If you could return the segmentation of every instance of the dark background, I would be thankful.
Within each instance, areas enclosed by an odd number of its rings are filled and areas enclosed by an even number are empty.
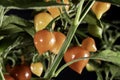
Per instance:
[[[66,68],[61,72],[57,78],[54,79],[57,80],[97,80],[97,76],[96,76],[95,72],[88,72],[85,67],[82,73],[83,74],[80,74],[74,71],[68,67]],[[64,60],[62,60],[61,65],[64,64]]]

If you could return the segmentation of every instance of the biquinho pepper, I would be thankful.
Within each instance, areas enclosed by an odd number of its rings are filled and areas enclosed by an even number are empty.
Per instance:
[[[110,9],[111,3],[105,2],[96,1],[93,5],[92,8],[92,10],[95,14],[98,19],[100,19],[104,13],[108,11]]]
[[[77,46],[71,47],[65,52],[64,57],[65,62],[67,63],[73,60],[80,58],[90,57],[90,52],[95,52],[97,50],[96,47],[94,39],[93,39],[90,37],[87,38],[82,41],[82,45],[81,46]],[[81,74],[84,68],[87,64],[89,60],[90,59],[84,59],[82,60],[81,60],[70,65],[69,67],[73,70],[80,74]]]

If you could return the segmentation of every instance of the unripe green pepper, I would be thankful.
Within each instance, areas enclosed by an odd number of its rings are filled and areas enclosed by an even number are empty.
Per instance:
[[[86,66],[87,71],[95,71],[94,65],[93,67],[92,65],[88,63]]]
[[[88,30],[89,34],[90,34],[95,37],[102,38],[102,32],[103,32],[102,28],[97,25],[93,24],[89,24],[88,26]]]

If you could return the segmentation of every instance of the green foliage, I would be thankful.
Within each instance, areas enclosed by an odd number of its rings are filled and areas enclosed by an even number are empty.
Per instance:
[[[93,0],[84,0],[89,3],[85,7],[77,3],[80,2],[80,4],[84,4],[81,1],[83,0],[78,0],[76,4],[70,4],[70,5],[74,6],[69,8],[71,9],[68,13],[66,12],[61,15],[54,20],[52,21],[60,24],[63,21],[62,26],[60,25],[58,27],[65,31],[66,34],[68,31],[67,39],[60,51],[60,53],[54,61],[57,61],[50,67],[49,67],[48,74],[44,77],[49,77],[54,76],[54,72],[63,57],[63,55],[65,51],[69,47],[69,43],[71,45],[78,42],[80,45],[81,37],[82,35],[82,38],[89,36],[95,37],[96,43],[98,47],[98,51],[92,54],[91,58],[93,62],[92,64],[94,67],[96,71],[97,77],[98,75],[97,80],[107,80],[120,79],[120,70],[119,72],[120,66],[120,44],[118,43],[117,43],[120,37],[120,30],[118,24],[120,24],[120,21],[115,22],[109,21],[108,22],[102,19],[100,20],[99,21],[91,11],[89,11]],[[13,59],[13,63],[20,59],[21,55],[25,55],[25,60],[29,63],[31,63],[33,57],[37,52],[34,46],[33,41],[34,36],[35,32],[33,20],[27,20],[22,18],[15,15],[6,15],[6,12],[12,9],[28,9],[26,10],[33,9],[33,10],[40,9],[46,9],[46,7],[54,6],[57,7],[61,6],[65,6],[66,4],[61,3],[57,3],[55,2],[57,1],[53,0],[49,2],[45,2],[45,0],[3,0],[1,1],[0,2],[0,62],[0,80],[4,80],[2,70],[4,71],[5,66],[4,68],[5,63],[7,63],[7,57],[11,57]],[[93,32],[99,32],[95,29],[91,29],[95,27],[89,27],[92,31],[90,34],[88,30],[88,25],[96,25],[97,26],[101,29],[100,35],[99,36],[93,35]],[[96,0],[99,1],[106,1],[112,3],[112,5],[119,6],[120,4],[120,0]],[[78,31],[79,35],[76,34],[75,39],[76,37],[76,42],[73,41],[73,43],[70,41],[75,37],[73,37],[75,33],[77,33]],[[44,80],[43,78],[35,78],[33,76],[31,80],[35,80],[39,79]],[[87,25],[84,25],[87,27],[81,27],[82,23],[86,23]],[[51,73],[53,70],[53,73],[49,75],[50,71],[51,67]],[[49,60],[52,58],[49,53]],[[96,60],[100,60],[100,63],[96,62]],[[103,71],[105,75],[105,79],[103,76]],[[77,29],[78,25],[81,29]],[[49,27],[50,26],[51,28],[51,25],[47,26]],[[55,54],[54,57],[56,57]],[[98,40],[99,42],[96,41]]]
[[[35,32],[34,28],[32,27],[34,27],[32,22],[26,20],[21,18],[14,15],[9,15],[11,16],[5,16],[1,27],[0,28],[1,28],[0,31],[0,35],[1,35],[15,34],[16,33],[25,31],[33,37]]]
[[[105,50],[104,50],[99,53],[95,55],[95,58],[97,58],[104,61],[111,62],[114,64],[119,65],[120,65],[120,61],[119,63],[120,57],[120,51],[115,51],[117,52],[107,49]]]
[[[39,0],[3,0],[0,2],[0,6],[1,4],[2,6],[14,9],[14,8],[17,9],[22,9],[20,8],[26,9],[24,8],[31,9],[37,9],[44,8],[52,6],[62,6],[66,4],[59,4],[54,1],[47,2]]]

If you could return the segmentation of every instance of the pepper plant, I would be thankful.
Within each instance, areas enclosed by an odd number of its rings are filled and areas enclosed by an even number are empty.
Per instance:
[[[91,71],[90,67],[91,69],[92,67],[92,71],[96,72],[97,78],[97,80],[113,80],[120,79],[119,68],[120,70],[120,42],[119,44],[120,36],[120,28],[119,30],[120,21],[118,20],[114,20],[112,21],[105,18],[108,14],[107,12],[109,9],[110,11],[112,6],[119,8],[120,2],[119,0],[68,0],[68,3],[65,3],[65,0],[57,1],[59,0],[40,0],[42,1],[36,0],[2,0],[0,3],[0,80],[7,80],[5,74],[10,77],[14,78],[16,80],[47,80],[56,79],[62,71],[68,67],[72,69],[70,66],[80,61],[81,61],[80,65],[82,65],[82,60],[84,64],[84,62],[87,58],[87,64],[85,64],[84,69],[86,68],[89,71]],[[89,56],[81,56],[79,55],[83,53],[77,53],[79,56],[74,55],[75,58],[69,62],[65,62],[62,66],[61,63],[63,59],[64,61],[64,56],[67,51],[68,50],[74,46],[79,46],[80,48],[80,52],[83,50],[91,55]],[[102,4],[96,8],[92,8],[96,2],[110,3],[108,10],[102,12],[103,8],[100,7]],[[59,12],[56,17],[51,16],[55,14],[53,14],[49,11],[47,10],[50,8],[54,8],[58,10]],[[15,69],[17,65],[22,66],[26,66],[26,65],[30,68],[22,68],[25,70],[23,71],[17,71]],[[95,42],[91,42],[90,40],[89,40],[84,43],[84,47],[82,47],[83,45],[82,41],[83,42],[87,37],[91,37]],[[98,18],[97,14],[93,11],[98,11],[92,9],[97,9],[102,13],[101,17]],[[93,43],[95,43],[97,48],[95,51],[88,51],[94,47],[90,45]],[[37,16],[37,21],[35,17],[38,13],[43,13],[43,16]],[[24,71],[25,71],[30,73],[27,74],[30,76],[25,76]],[[20,11],[24,13],[18,13],[14,14],[15,11]],[[46,18],[44,17],[44,13],[49,17],[50,15],[50,18]],[[80,75],[83,73],[81,71],[81,74],[79,73],[75,73]],[[25,15],[25,13],[29,13],[29,15]],[[42,49],[46,49],[42,51],[38,51]],[[51,19],[48,22],[47,19]],[[36,45],[37,43],[38,47],[37,49]],[[14,76],[17,74],[19,76]],[[42,29],[43,30],[38,30],[38,29]],[[38,42],[35,40],[38,39]],[[89,64],[89,67],[86,65]],[[44,27],[44,29],[42,28],[40,27]],[[51,40],[51,44],[49,44],[50,42]],[[47,20],[47,24],[46,26],[46,23]],[[18,16],[21,15],[23,16]],[[73,51],[76,52],[78,51]],[[26,71],[29,70],[31,71]],[[42,44],[42,48],[41,47]]]

